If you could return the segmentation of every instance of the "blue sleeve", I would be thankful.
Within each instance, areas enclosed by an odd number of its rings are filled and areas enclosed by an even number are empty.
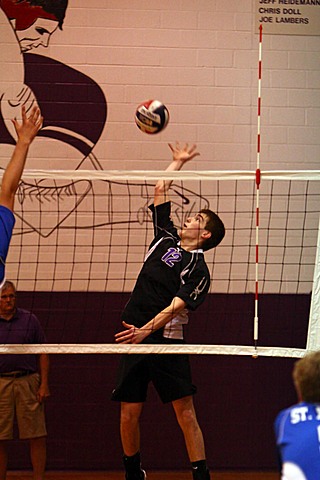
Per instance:
[[[12,211],[6,207],[0,204],[0,284],[1,286],[5,279],[5,263],[12,234],[13,228],[15,223],[15,219],[14,215]]]

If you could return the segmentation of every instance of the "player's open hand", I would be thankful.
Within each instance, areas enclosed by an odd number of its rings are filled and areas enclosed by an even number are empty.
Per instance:
[[[132,344],[136,344],[141,343],[141,342],[147,335],[144,330],[138,328],[133,325],[127,323],[123,321],[122,323],[125,328],[126,329],[120,332],[115,335],[115,340],[117,343]]]
[[[22,106],[21,110],[22,120],[21,124],[15,117],[12,121],[18,137],[18,140],[30,144],[41,128],[43,123],[43,118],[40,110],[38,106],[34,106],[31,110],[29,115],[27,115],[25,106]]]
[[[176,142],[174,147],[170,142],[168,145],[172,152],[173,156],[173,160],[177,162],[181,162],[183,164],[191,160],[197,156],[201,155],[200,154],[197,150],[197,148],[196,144],[191,145],[190,147],[188,143],[187,143],[182,147],[179,142]]]

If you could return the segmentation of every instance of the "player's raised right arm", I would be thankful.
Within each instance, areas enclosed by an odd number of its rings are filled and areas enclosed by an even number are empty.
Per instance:
[[[194,143],[191,147],[187,142],[182,148],[179,143],[180,142],[176,142],[175,146],[168,144],[173,156],[172,161],[165,171],[179,171],[183,166],[186,163],[195,157],[199,155],[196,149],[196,145]],[[155,186],[154,199],[154,206],[164,203],[169,200],[169,196],[168,192],[172,183],[172,180],[159,180]]]
[[[17,119],[12,120],[17,136],[17,142],[10,160],[3,175],[0,193],[0,205],[1,205],[13,210],[15,194],[19,184],[23,171],[28,153],[29,147],[42,125],[43,121],[40,110],[36,105],[32,109],[28,117],[26,113],[25,107],[22,107],[22,123],[18,122]]]

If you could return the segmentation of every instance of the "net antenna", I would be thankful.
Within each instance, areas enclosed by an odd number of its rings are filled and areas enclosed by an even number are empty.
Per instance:
[[[254,327],[253,331],[254,339],[255,352],[252,357],[256,358],[258,355],[257,351],[259,328],[259,314],[258,310],[259,292],[259,219],[260,197],[260,186],[261,178],[260,163],[261,141],[261,98],[262,76],[262,24],[260,24],[259,31],[259,48],[258,71],[258,91],[257,114],[257,151],[256,174],[255,181],[256,179],[256,248],[255,271],[255,304]]]

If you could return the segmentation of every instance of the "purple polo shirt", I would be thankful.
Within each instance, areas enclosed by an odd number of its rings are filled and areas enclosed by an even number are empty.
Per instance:
[[[36,316],[30,312],[19,307],[12,319],[8,321],[0,317],[0,344],[35,344],[46,343],[45,335],[39,322]],[[27,370],[35,373],[38,369],[37,354],[0,354],[0,373],[5,373],[14,371]]]

